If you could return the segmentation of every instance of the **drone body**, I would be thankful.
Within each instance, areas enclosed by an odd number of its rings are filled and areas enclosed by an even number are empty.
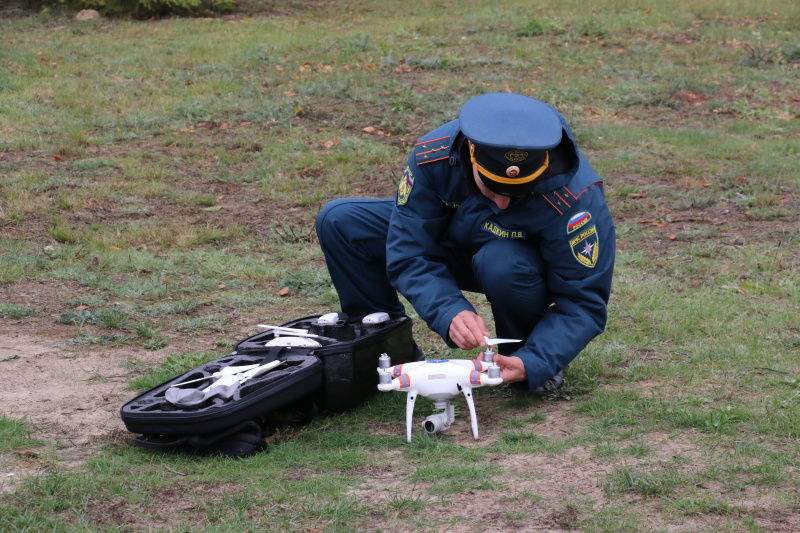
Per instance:
[[[384,391],[398,390],[408,392],[406,417],[407,441],[411,443],[411,431],[414,405],[418,395],[434,400],[436,409],[444,409],[443,413],[429,416],[423,423],[423,427],[429,434],[449,429],[454,419],[454,410],[449,400],[463,392],[469,407],[474,439],[478,438],[477,422],[472,394],[472,389],[484,385],[496,385],[502,383],[499,373],[499,368],[493,363],[485,363],[478,360],[429,360],[379,369],[379,390]],[[493,365],[497,369],[495,378],[482,372],[488,370]]]
[[[411,443],[411,431],[414,405],[417,397],[421,395],[434,401],[434,406],[438,409],[443,409],[442,413],[432,415],[424,420],[422,426],[428,434],[448,430],[454,421],[454,410],[449,401],[463,392],[469,407],[473,437],[478,440],[477,421],[472,393],[472,389],[485,385],[496,386],[503,382],[499,366],[492,361],[494,353],[487,345],[502,342],[519,342],[508,339],[486,339],[487,348],[483,353],[483,360],[463,360],[457,359],[429,360],[392,366],[388,355],[384,354],[380,357],[378,370],[379,378],[378,390],[383,391],[402,391],[408,393],[407,400],[406,425],[407,441]]]

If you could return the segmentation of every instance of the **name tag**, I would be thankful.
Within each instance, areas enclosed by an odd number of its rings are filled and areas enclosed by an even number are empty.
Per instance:
[[[491,233],[500,238],[513,239],[526,239],[526,232],[519,230],[511,230],[503,228],[494,223],[486,220],[482,225],[481,230]]]

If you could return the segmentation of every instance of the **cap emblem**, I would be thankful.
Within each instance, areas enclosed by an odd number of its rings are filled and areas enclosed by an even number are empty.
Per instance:
[[[525,160],[528,156],[528,152],[521,150],[512,150],[505,153],[505,157],[508,161],[517,163]]]
[[[549,152],[546,151],[544,161],[540,168],[533,173],[523,177],[518,177],[522,170],[517,166],[511,166],[506,168],[506,176],[495,175],[479,164],[475,157],[475,144],[469,143],[470,157],[470,161],[475,167],[481,175],[495,182],[512,185],[520,185],[530,183],[541,175],[549,167]],[[527,157],[528,153],[521,150],[513,150],[506,153],[506,157],[513,152],[523,154]]]

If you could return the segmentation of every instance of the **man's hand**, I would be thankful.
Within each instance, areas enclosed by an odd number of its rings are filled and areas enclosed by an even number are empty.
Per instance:
[[[449,338],[460,348],[466,350],[470,350],[484,345],[484,336],[490,335],[486,328],[484,321],[480,316],[470,311],[462,311],[453,318],[449,330]]]
[[[519,357],[513,356],[507,356],[496,354],[493,359],[496,364],[501,368],[501,375],[504,383],[518,382],[527,380],[527,374],[522,361]]]

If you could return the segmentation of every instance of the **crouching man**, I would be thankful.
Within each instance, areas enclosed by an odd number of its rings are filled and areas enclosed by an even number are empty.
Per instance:
[[[494,336],[461,291],[484,293],[491,305],[497,336],[523,341],[499,346],[505,354],[495,356],[503,380],[522,393],[543,394],[563,384],[563,370],[605,326],[615,253],[615,230],[603,193],[602,181],[580,151],[564,118],[550,106],[530,97],[508,93],[492,93],[473,97],[462,106],[458,118],[423,136],[414,146],[394,199],[342,199],[331,202],[317,216],[316,231],[344,312],[356,316],[383,310],[397,316],[406,312],[396,293],[402,294],[428,326],[440,335],[450,347],[472,350],[485,344],[484,336]]]

